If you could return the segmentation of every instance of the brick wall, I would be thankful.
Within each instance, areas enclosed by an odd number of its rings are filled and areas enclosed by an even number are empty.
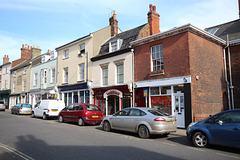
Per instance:
[[[189,33],[189,47],[190,67],[190,71],[192,80],[191,85],[192,105],[192,109],[193,121],[199,121],[206,118],[210,115],[217,113],[223,110],[223,90],[225,90],[224,75],[223,51],[222,47],[218,45],[196,35],[192,33]],[[200,77],[197,81],[196,76]]]

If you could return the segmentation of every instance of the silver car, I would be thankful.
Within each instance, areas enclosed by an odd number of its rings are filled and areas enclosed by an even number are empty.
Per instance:
[[[29,104],[18,104],[14,106],[11,108],[11,114],[19,114],[17,115],[22,114],[31,114],[32,110],[32,106]]]
[[[0,100],[0,110],[6,111],[5,110],[5,106],[4,101]]]
[[[115,114],[108,116],[103,119],[103,126],[102,126],[104,131],[111,131],[111,129],[114,129],[127,131],[134,132],[138,133],[139,137],[142,138],[149,138],[150,135],[153,134],[165,135],[166,136],[172,132],[176,132],[177,128],[176,117],[168,115],[169,114],[150,108],[134,107],[136,108],[127,108],[115,113]]]

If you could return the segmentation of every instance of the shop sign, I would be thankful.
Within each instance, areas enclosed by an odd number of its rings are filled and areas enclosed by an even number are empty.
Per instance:
[[[152,96],[151,99],[151,104],[171,104],[171,96]]]
[[[122,98],[122,92],[118,90],[114,89],[113,89],[106,91],[104,94],[104,98],[106,98],[108,96],[117,96],[121,98]]]
[[[147,97],[148,95],[148,90],[144,90],[144,97]]]

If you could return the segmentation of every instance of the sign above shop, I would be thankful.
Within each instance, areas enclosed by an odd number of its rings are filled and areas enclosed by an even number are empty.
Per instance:
[[[104,98],[107,98],[107,96],[117,96],[121,98],[122,98],[122,92],[116,89],[111,89],[107,91],[104,93]]]

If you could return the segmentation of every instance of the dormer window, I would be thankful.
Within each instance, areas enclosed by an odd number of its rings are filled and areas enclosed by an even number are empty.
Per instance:
[[[119,39],[109,42],[109,52],[113,52],[119,50],[121,47],[123,41],[121,40],[123,39]]]
[[[80,54],[86,53],[85,52],[85,44],[86,43],[80,45]]]

